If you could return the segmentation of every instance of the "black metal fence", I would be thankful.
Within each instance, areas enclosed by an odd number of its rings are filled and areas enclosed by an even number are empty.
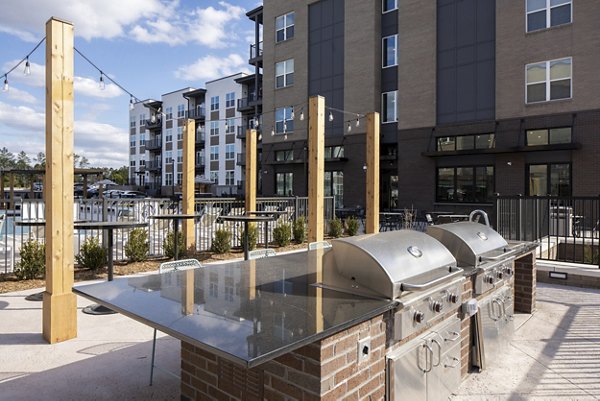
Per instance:
[[[163,243],[167,234],[172,228],[173,220],[151,219],[150,216],[181,213],[181,203],[173,200],[152,198],[146,199],[75,199],[73,217],[75,221],[135,221],[148,223],[149,245],[149,252],[151,256],[159,257],[164,255]],[[24,200],[17,203],[12,210],[0,210],[0,214],[6,215],[0,230],[0,273],[8,273],[13,271],[16,263],[20,260],[20,250],[25,241],[32,239],[45,243],[45,230],[43,225],[32,227],[14,225],[15,220],[45,220],[45,205],[43,200]],[[196,200],[195,211],[198,215],[194,223],[196,251],[209,251],[215,231],[221,229],[229,231],[232,235],[232,247],[241,246],[242,225],[219,221],[219,216],[244,214],[244,200],[230,198],[204,198]],[[273,241],[272,232],[275,227],[291,222],[301,216],[308,217],[308,199],[304,197],[271,197],[257,199],[257,211],[279,211],[280,217],[266,227],[262,224],[258,228],[258,245]],[[128,230],[116,229],[114,233],[114,260],[126,260],[124,246],[128,239]],[[74,231],[74,252],[78,255],[80,246],[90,236],[103,239],[102,230],[89,230]],[[333,197],[325,197],[325,220],[331,219],[335,214]]]
[[[600,239],[599,235],[600,225],[600,197],[562,197],[548,196],[544,197],[506,196],[498,196],[496,206],[496,230],[508,240],[517,240],[534,241],[539,243],[538,258],[542,259],[562,261],[595,265],[600,265]]]

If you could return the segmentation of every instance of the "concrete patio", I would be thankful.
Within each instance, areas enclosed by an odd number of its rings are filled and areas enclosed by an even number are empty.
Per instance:
[[[155,371],[154,386],[148,386],[153,329],[120,315],[92,316],[78,313],[78,338],[55,345],[46,345],[41,336],[41,303],[25,301],[24,296],[34,292],[30,291],[0,295],[0,398],[14,401],[39,399],[58,400],[179,400],[179,380],[160,370]],[[515,320],[516,333],[505,355],[482,373],[471,374],[452,399],[456,401],[495,400],[600,400],[600,290],[559,286],[538,283],[538,311],[533,315],[518,315]],[[163,368],[177,372],[179,363],[179,342],[167,336],[161,336],[157,346],[157,364]],[[82,308],[91,302],[78,297],[78,308]]]

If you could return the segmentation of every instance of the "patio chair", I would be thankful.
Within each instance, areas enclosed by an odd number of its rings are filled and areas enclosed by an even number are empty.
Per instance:
[[[258,250],[253,250],[249,252],[249,260],[256,259],[260,259],[269,257],[276,256],[276,252],[272,249],[256,249]]]
[[[162,274],[178,270],[185,270],[203,267],[197,259],[183,259],[185,260],[180,260],[165,262],[159,265],[159,274]],[[160,369],[155,363],[156,342],[157,330],[158,329],[154,329],[153,338],[151,361],[150,382],[151,387],[153,383],[153,373],[155,367]],[[168,373],[177,376],[173,372],[165,371]]]
[[[332,244],[328,241],[322,240],[324,241],[318,241],[309,243],[308,246],[309,251],[312,250],[323,249],[327,249],[332,247]]]

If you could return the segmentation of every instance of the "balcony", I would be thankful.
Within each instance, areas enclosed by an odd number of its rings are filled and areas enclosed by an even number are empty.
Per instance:
[[[160,172],[161,170],[161,161],[153,160],[155,161],[148,161],[146,165],[147,170],[151,172]]]
[[[201,130],[196,132],[196,142],[194,142],[198,145],[201,145],[205,143],[205,139],[206,133],[204,130]]]
[[[237,111],[240,112],[249,111],[253,111],[255,106],[262,102],[262,96],[258,96],[258,97],[254,94],[250,93],[247,97],[239,99],[238,98]]]
[[[257,44],[252,44],[250,45],[249,64],[255,65],[256,64],[262,64],[263,50],[263,43],[262,41]]]
[[[162,118],[158,117],[157,117],[153,119],[149,119],[145,121],[145,128],[149,130],[154,130],[162,128]]]
[[[145,149],[149,151],[160,151],[162,147],[162,140],[161,136],[151,140],[146,141],[145,144]]]
[[[204,168],[205,166],[205,157],[203,156],[197,156],[195,159],[195,168]]]
[[[204,107],[200,107],[202,108],[190,109],[188,111],[188,117],[191,119],[201,120],[205,120],[206,116],[206,111]]]
[[[246,164],[246,157],[245,153],[238,153],[237,156],[237,162],[236,164],[240,166],[245,166]]]

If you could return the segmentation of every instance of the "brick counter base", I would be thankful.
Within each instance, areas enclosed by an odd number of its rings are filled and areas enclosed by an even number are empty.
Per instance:
[[[530,314],[534,312],[536,307],[536,258],[533,252],[531,252],[515,260],[515,277],[514,275],[515,283],[515,312],[527,313]]]

